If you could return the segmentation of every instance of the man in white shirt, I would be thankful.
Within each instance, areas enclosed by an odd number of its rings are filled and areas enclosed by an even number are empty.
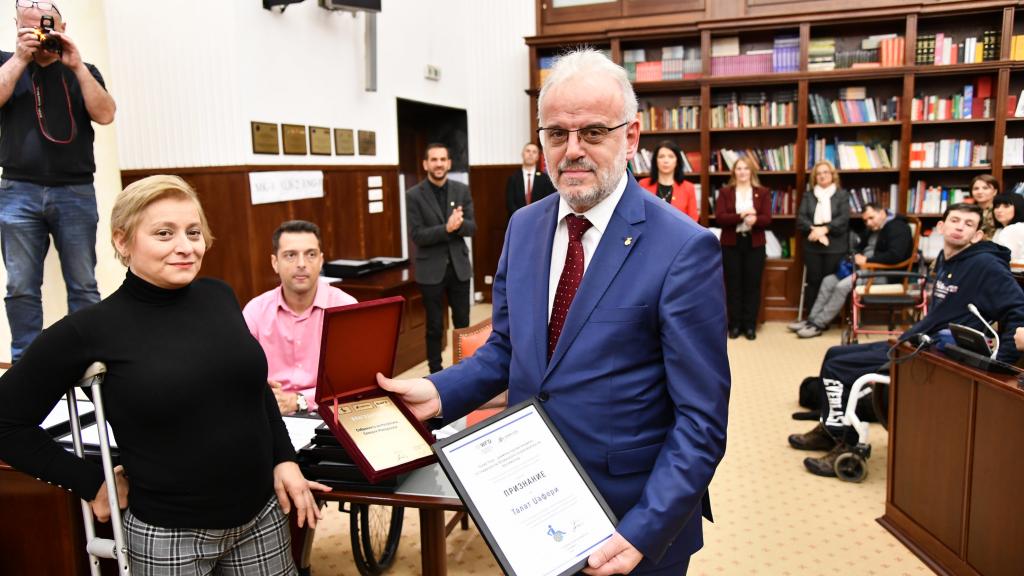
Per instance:
[[[540,170],[538,164],[540,150],[537,145],[531,142],[526,144],[522,150],[522,158],[523,162],[520,170],[509,176],[506,186],[506,202],[509,219],[515,211],[524,206],[537,201],[553,193],[555,190],[547,174]]]

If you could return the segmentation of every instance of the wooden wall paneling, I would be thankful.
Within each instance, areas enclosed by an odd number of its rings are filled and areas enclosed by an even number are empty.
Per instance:
[[[1024,564],[1024,547],[1019,544],[1024,531],[1024,501],[1016,497],[1020,489],[1020,479],[1024,473],[1024,461],[1018,458],[1005,458],[1006,453],[1024,444],[1024,427],[1020,422],[1021,400],[1019,395],[986,383],[979,383],[977,412],[986,416],[975,420],[974,459],[971,473],[970,512],[968,526],[999,526],[999,531],[968,529],[967,560],[979,573],[989,575],[1009,575],[1017,573]]]
[[[622,7],[619,1],[588,5],[554,8],[552,0],[538,0],[538,6],[541,13],[541,19],[544,26],[550,25],[617,18],[622,15]]]
[[[629,17],[657,14],[689,12],[697,12],[702,16],[704,15],[705,5],[705,0],[622,0],[622,16]]]
[[[475,291],[483,293],[485,302],[491,302],[492,285],[485,282],[487,276],[494,277],[502,250],[508,217],[505,199],[505,189],[507,178],[521,168],[518,164],[500,165],[472,166],[470,172],[471,190],[474,206],[477,227],[477,231],[473,238],[473,272]]]
[[[955,554],[960,555],[962,513],[957,512],[964,497],[965,468],[967,464],[969,415],[973,410],[970,386],[962,386],[958,376],[946,370],[938,370],[931,366],[924,368],[919,364],[899,365],[898,390],[900,397],[895,417],[898,427],[903,430],[894,449],[895,464],[890,482],[895,486],[892,497],[893,504],[910,516]],[[948,504],[935,507],[935,498]],[[929,485],[929,491],[921,491],[916,487]]]
[[[360,188],[356,174],[351,172],[331,172],[328,179],[330,185],[325,187],[325,195],[328,199],[327,207],[329,211],[332,227],[329,258],[334,259],[363,259],[367,257],[364,237],[367,232],[364,223],[368,208],[365,184]]]

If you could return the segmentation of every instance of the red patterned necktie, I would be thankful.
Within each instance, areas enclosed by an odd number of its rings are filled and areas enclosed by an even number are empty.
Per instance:
[[[525,202],[527,205],[531,203],[532,197],[532,184],[533,174],[531,171],[527,176],[527,182],[525,196]]]
[[[548,328],[548,360],[552,357],[554,351],[561,333],[571,304],[577,292],[584,273],[584,252],[581,238],[593,224],[585,218],[570,214],[565,217],[569,232],[568,248],[564,265],[557,287]]]

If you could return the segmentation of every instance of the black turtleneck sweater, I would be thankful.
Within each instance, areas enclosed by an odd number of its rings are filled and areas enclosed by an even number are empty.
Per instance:
[[[94,498],[104,479],[99,465],[80,460],[51,439],[38,425],[67,390],[93,361],[105,362],[108,372],[102,388],[107,418],[113,430],[130,487],[129,504],[133,514],[148,524],[171,528],[230,528],[251,520],[273,495],[273,466],[295,456],[273,395],[266,383],[267,365],[264,353],[247,328],[232,290],[223,282],[202,277],[183,289],[167,290],[149,284],[129,272],[121,288],[101,302],[66,317],[44,331],[0,381],[0,458],[19,470],[64,487],[88,501]]]

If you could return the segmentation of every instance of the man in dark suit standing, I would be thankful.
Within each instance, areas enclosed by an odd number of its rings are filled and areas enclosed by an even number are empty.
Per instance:
[[[538,163],[540,152],[539,147],[533,143],[527,143],[522,150],[522,157],[523,163],[520,170],[509,176],[506,186],[506,202],[509,219],[515,211],[530,203],[538,201],[556,191],[547,175],[539,170]]]
[[[720,243],[712,233],[638,185],[625,168],[636,153],[640,135],[636,97],[624,69],[596,50],[582,49],[559,58],[538,95],[538,116],[547,165],[558,193],[518,210],[510,220],[493,287],[493,330],[486,344],[458,364],[425,379],[391,380],[378,375],[380,386],[399,394],[416,417],[455,420],[507,389],[509,405],[536,397],[619,520],[615,533],[589,551],[587,575],[632,574],[678,576],[686,572],[690,556],[703,546],[701,516],[711,517],[708,487],[725,450],[730,374],[725,344],[727,327]]]
[[[454,328],[462,328],[469,325],[469,282],[471,274],[471,264],[465,239],[476,232],[471,194],[467,185],[448,179],[451,163],[447,146],[439,143],[427,144],[423,166],[427,173],[427,179],[407,191],[407,213],[410,235],[416,246],[415,265],[415,279],[422,293],[427,318],[426,337],[427,356],[430,372],[434,373],[442,370],[441,355],[445,309],[444,300],[445,294],[451,308]]]

